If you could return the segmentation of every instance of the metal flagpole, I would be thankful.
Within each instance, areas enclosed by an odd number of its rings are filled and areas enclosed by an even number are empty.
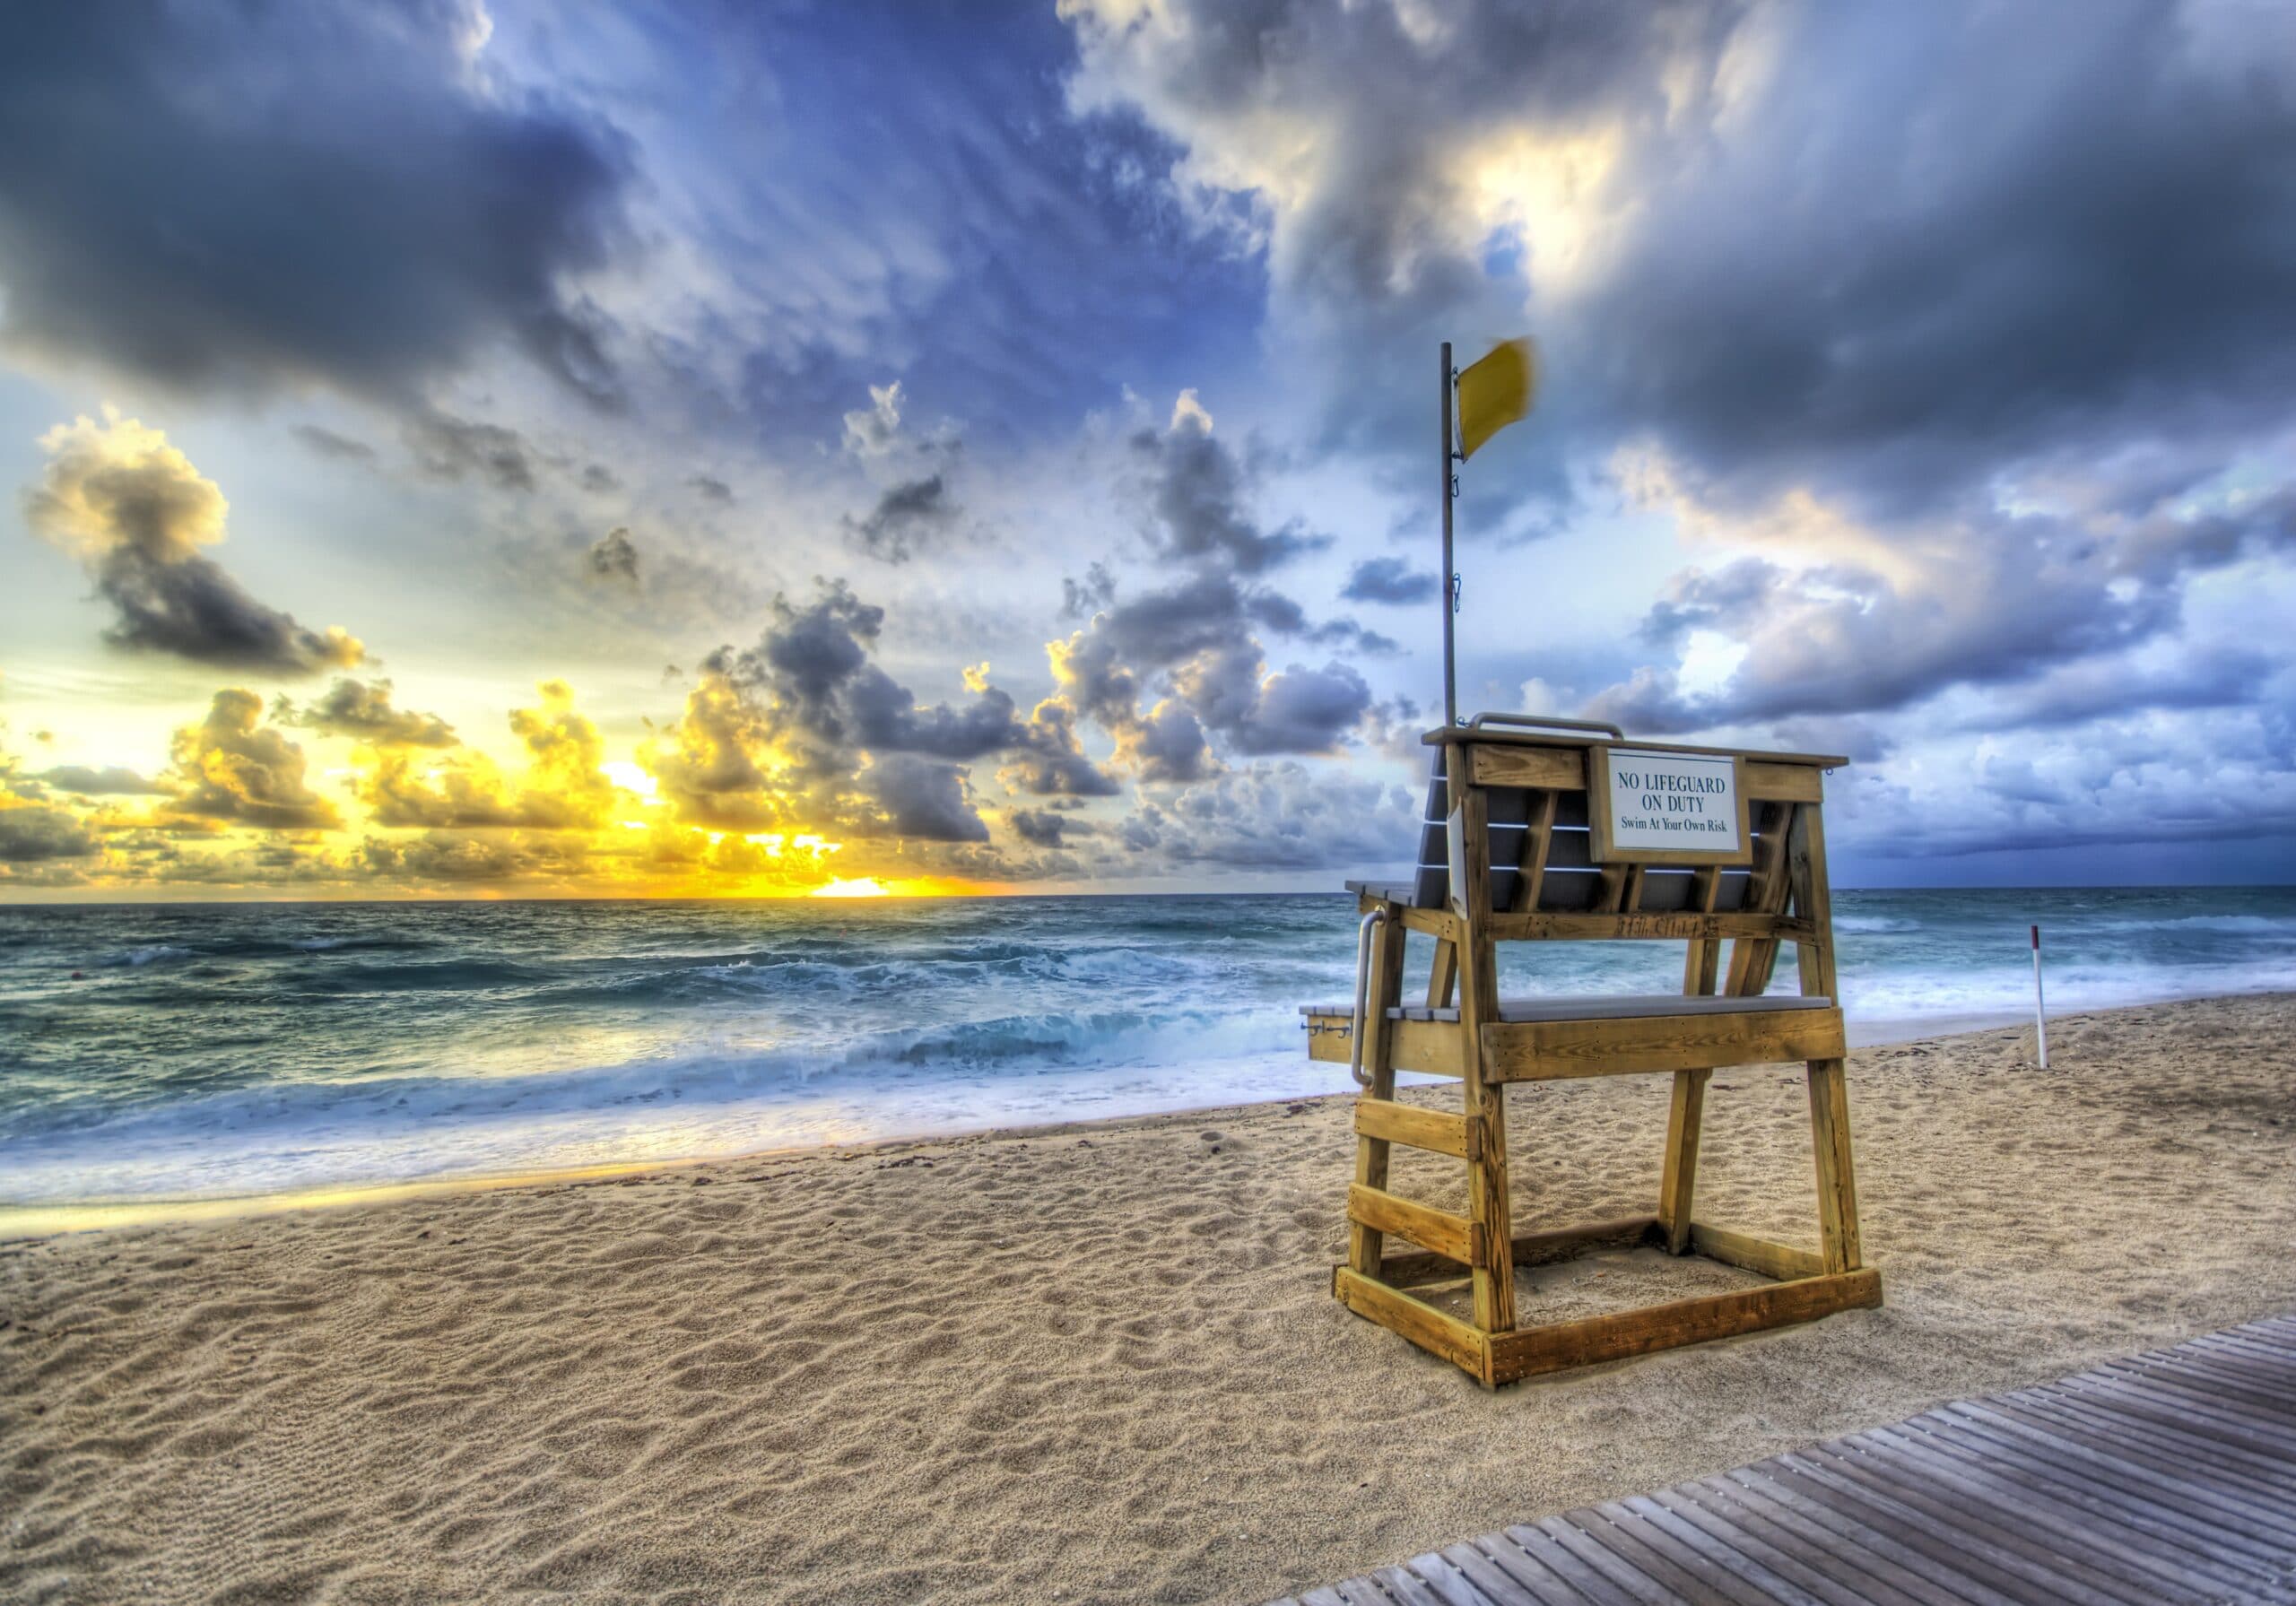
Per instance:
[[[1441,376],[1439,390],[1441,451],[1442,560],[1440,599],[1443,614],[1442,635],[1445,728],[1456,728],[1457,722],[1455,654],[1455,595],[1456,576],[1453,548],[1453,377],[1451,343],[1445,341],[1440,347]]]

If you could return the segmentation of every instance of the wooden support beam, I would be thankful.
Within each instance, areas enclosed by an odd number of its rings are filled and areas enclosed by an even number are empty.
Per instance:
[[[1878,1272],[1865,1270],[1797,1280],[1560,1324],[1491,1335],[1487,1375],[1492,1384],[1816,1319],[1846,1309],[1879,1307],[1883,1298]]]
[[[1515,888],[1512,907],[1518,911],[1536,911],[1540,898],[1560,803],[1560,792],[1545,790],[1533,794],[1529,817],[1518,855],[1518,874]]]
[[[1516,1266],[1551,1264],[1604,1250],[1634,1248],[1653,1241],[1658,1229],[1656,1217],[1640,1215],[1518,1234],[1512,1238],[1510,1259]],[[1382,1280],[1402,1288],[1431,1280],[1455,1279],[1460,1273],[1457,1263],[1444,1256],[1422,1254],[1388,1255],[1378,1269]]]
[[[1843,1059],[1813,1056],[1807,1072],[1823,1259],[1828,1272],[1847,1272],[1860,1267],[1862,1260]]]
[[[1463,1112],[1468,1121],[1483,1128],[1477,1153],[1467,1161],[1468,1212],[1475,1230],[1474,1254],[1471,1255],[1474,1325],[1488,1334],[1511,1331],[1516,1324],[1504,1093],[1483,1062],[1481,1029],[1497,1011],[1496,947],[1488,933],[1492,918],[1487,790],[1464,784],[1462,748],[1451,747],[1447,757],[1450,806],[1460,813],[1464,864],[1455,868],[1466,883],[1453,891],[1462,917],[1459,1022],[1451,1036],[1460,1047]]]
[[[1465,1323],[1400,1290],[1343,1266],[1334,1269],[1334,1294],[1351,1310],[1396,1333],[1428,1351],[1450,1360],[1487,1385],[1492,1382],[1488,1337]]]
[[[1691,1246],[1692,1215],[1705,1092],[1712,1071],[1702,1067],[1677,1071],[1674,1074],[1663,1166],[1658,1218],[1669,1254],[1683,1255]]]
[[[1821,1254],[1696,1221],[1689,1229],[1689,1249],[1696,1254],[1779,1280],[1799,1280],[1825,1274],[1828,1269]]]
[[[1454,1078],[1461,1076],[1461,1033],[1451,1022],[1400,1020],[1387,1022],[1389,1062],[1394,1069]],[[1317,1061],[1344,1064],[1351,1063],[1352,1018],[1343,1012],[1307,1017],[1309,1057]]]
[[[1395,1102],[1389,1096],[1370,1094],[1358,1098],[1354,1108],[1354,1131],[1363,1138],[1399,1143],[1416,1149],[1468,1160],[1479,1153],[1478,1125],[1459,1115]],[[1375,1179],[1358,1176],[1358,1180],[1384,1188],[1384,1176]],[[1370,1267],[1359,1266],[1357,1270],[1376,1271],[1376,1263]]]
[[[1365,1033],[1363,1064],[1369,1081],[1368,1098],[1374,1102],[1392,1099],[1395,1088],[1395,1067],[1391,1044],[1397,1023],[1387,1017],[1387,1009],[1399,1003],[1406,940],[1405,930],[1391,922],[1377,928],[1370,958],[1369,1017],[1361,1028]],[[1369,1189],[1384,1190],[1388,1178],[1389,1144],[1380,1134],[1359,1135],[1354,1181]],[[1350,1264],[1361,1272],[1376,1271],[1383,1254],[1382,1236],[1375,1227],[1350,1222]]]
[[[1434,936],[1442,942],[1456,943],[1458,933],[1458,922],[1457,916],[1445,910],[1434,909],[1406,908],[1401,911],[1400,919],[1407,930]]]
[[[1457,945],[1450,940],[1438,940],[1432,959],[1426,997],[1427,1006],[1432,1009],[1450,1008],[1457,974]]]
[[[1346,1211],[1351,1221],[1405,1237],[1429,1250],[1471,1268],[1484,1265],[1486,1244],[1481,1223],[1406,1199],[1382,1190],[1358,1184],[1349,1187]]]
[[[1478,743],[1473,747],[1472,775],[1475,786],[1585,791],[1588,784],[1583,747],[1505,746]],[[1822,773],[1817,767],[1749,758],[1742,764],[1742,783],[1750,800],[1796,803],[1818,803],[1822,794]],[[1636,743],[1637,750],[1665,751],[1664,744]]]
[[[1807,923],[1779,914],[1674,912],[1561,913],[1502,913],[1491,917],[1491,935],[1497,941],[1761,938],[1801,942],[1812,935]]]
[[[1725,1014],[1485,1024],[1478,1034],[1484,1075],[1495,1083],[1703,1069],[1747,1063],[1837,1059],[1846,1054],[1843,1023],[1839,1009],[1795,1008]]]

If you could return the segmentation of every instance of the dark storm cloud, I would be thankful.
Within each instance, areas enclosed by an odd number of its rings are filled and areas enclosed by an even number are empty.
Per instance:
[[[775,597],[770,624],[752,647],[722,647],[709,656],[680,719],[643,758],[684,819],[719,829],[801,829],[860,837],[900,836],[939,843],[980,843],[988,838],[970,791],[970,765],[996,759],[1008,785],[1043,796],[1103,796],[1116,788],[1080,751],[1068,707],[1050,701],[1023,718],[1009,694],[974,677],[966,700],[923,705],[873,660],[885,616],[840,582],[825,583],[809,603]]]
[[[1066,838],[1073,833],[1086,833],[1093,829],[1088,822],[1079,821],[1070,815],[1046,810],[1016,809],[1005,816],[1015,834],[1029,845],[1057,850],[1067,846]]]
[[[42,438],[51,456],[40,483],[25,492],[25,518],[35,532],[78,557],[114,615],[104,639],[123,649],[161,653],[202,664],[285,676],[300,676],[361,662],[362,646],[339,629],[316,631],[252,596],[200,547],[222,542],[228,507],[221,491],[158,431],[110,412],[102,425],[84,417]]]
[[[2296,392],[2296,35],[2267,7],[2107,0],[2079,13],[1961,0],[1916,8],[1466,4],[1444,9],[1178,0],[1150,13],[1075,0],[1083,101],[1134,109],[1180,146],[1173,187],[1225,187],[1244,196],[1270,278],[1273,336],[1328,420],[1323,439],[1410,461],[1422,448],[1423,369],[1436,339],[1536,329],[1545,373],[1538,425],[1468,480],[1534,492],[1533,527],[1566,529],[1587,510],[1552,488],[1596,464],[1697,534],[1762,555],[1680,576],[1646,621],[1646,640],[1668,657],[1601,690],[1594,707],[1657,731],[1902,712],[1957,687],[2000,697],[2012,720],[2076,708],[2062,666],[2179,654],[2188,582],[2241,556],[2288,551],[2284,439]],[[1673,658],[1700,631],[1745,649],[1722,686],[1686,690]],[[2154,679],[2163,697],[2215,698],[2224,684],[2203,654]]]
[[[121,4],[0,7],[0,265],[9,345],[51,360],[88,360],[181,388],[261,390],[314,380],[401,401],[489,345],[509,342],[592,400],[611,399],[617,382],[601,347],[601,317],[565,287],[569,276],[605,265],[620,233],[626,159],[619,136],[594,120],[526,95],[491,92],[468,54],[485,26],[478,6],[452,0],[203,6],[128,1]]]
[[[459,743],[452,726],[437,716],[394,707],[389,680],[366,681],[348,677],[337,679],[324,695],[299,707],[283,696],[274,705],[273,716],[278,723],[295,725],[379,747],[449,748]]]
[[[33,778],[59,792],[80,795],[127,795],[160,794],[162,789],[134,770],[120,767],[94,768],[84,766],[65,766],[41,772]]]
[[[1651,229],[1594,298],[1582,353],[1623,418],[1652,423],[1718,488],[1759,492],[1794,476],[1848,484],[1883,508],[1926,505],[2017,454],[2124,431],[2216,430],[2258,408],[2278,414],[2296,370],[2296,235],[2284,225],[2296,169],[2296,57],[2286,29],[2247,29],[2235,9],[2110,0],[2084,9],[2076,30],[2046,9],[1956,4],[1880,13],[1816,7],[1793,15],[1779,46],[1789,74],[1728,152],[1700,161],[1671,149],[1652,152]]]
[[[639,577],[639,553],[627,528],[617,526],[587,550],[587,560],[590,574],[596,578],[635,586]]]
[[[87,857],[100,851],[93,833],[80,820],[64,809],[42,804],[0,809],[0,864],[20,864]]]
[[[1165,432],[1142,431],[1132,438],[1133,451],[1149,465],[1148,494],[1153,533],[1165,560],[1180,563],[1217,562],[1238,575],[1256,575],[1330,544],[1331,537],[1308,533],[1298,519],[1269,531],[1244,513],[1245,474],[1225,441],[1215,438],[1203,412],[1183,406]]]
[[[1414,569],[1404,560],[1392,557],[1378,557],[1355,563],[1341,595],[1349,600],[1365,603],[1405,605],[1432,603],[1437,597],[1439,580],[1435,572]]]
[[[877,759],[859,778],[863,790],[883,811],[886,833],[905,838],[937,843],[988,841],[990,832],[969,797],[964,771],[958,766],[897,752]]]
[[[897,566],[909,560],[918,549],[949,529],[960,511],[949,495],[944,474],[937,473],[888,488],[867,514],[857,520],[848,516],[843,522],[848,541],[872,557]]]
[[[725,482],[708,475],[694,475],[686,482],[702,500],[720,507],[730,506],[735,499],[733,490]]]

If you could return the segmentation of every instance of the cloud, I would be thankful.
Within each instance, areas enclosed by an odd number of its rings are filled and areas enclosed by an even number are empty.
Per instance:
[[[873,660],[885,615],[839,582],[827,582],[809,603],[776,596],[770,623],[753,647],[710,654],[677,722],[641,751],[640,758],[685,820],[726,830],[804,829],[851,838],[900,837],[945,844],[986,842],[988,833],[970,793],[969,765],[1001,759],[1012,784],[1041,795],[1102,795],[1116,788],[1080,751],[1068,708],[1051,702],[1022,719],[1011,697],[977,673],[969,676],[967,700],[923,705]]]
[[[527,754],[526,769],[516,778],[504,777],[483,754],[465,751],[426,761],[400,746],[380,750],[375,767],[361,777],[358,794],[371,822],[378,826],[454,831],[507,829],[548,832],[590,830],[611,822],[621,794],[603,768],[604,744],[595,725],[575,709],[573,693],[562,681],[543,682],[540,708],[513,710],[509,725]]]
[[[1405,560],[1392,557],[1378,557],[1356,562],[1341,594],[1346,599],[1358,602],[1399,605],[1415,605],[1434,602],[1438,595],[1439,578],[1433,571],[1413,569]]]
[[[229,821],[271,830],[328,830],[343,823],[334,806],[308,787],[302,750],[274,729],[262,726],[263,702],[255,693],[239,688],[216,691],[203,722],[179,729],[171,742],[172,762],[161,780],[171,795],[165,812],[199,820]]]
[[[618,526],[591,546],[587,554],[590,575],[607,581],[620,581],[634,586],[638,584],[639,553],[627,528]]]
[[[1166,431],[1141,430],[1132,438],[1132,450],[1149,470],[1147,486],[1152,534],[1166,560],[1187,563],[1213,560],[1237,574],[1256,575],[1330,544],[1331,537],[1308,533],[1297,519],[1272,531],[1264,528],[1242,511],[1247,476],[1232,451],[1212,433],[1212,419],[1195,402],[1195,393],[1185,392]]]
[[[39,804],[0,803],[0,868],[91,857],[100,850],[94,834],[79,819],[63,808]]]
[[[1538,330],[1546,362],[1540,423],[1487,468],[1537,530],[1576,530],[1590,514],[1583,487],[1614,484],[1707,551],[1673,579],[1645,621],[1646,663],[1613,665],[1592,708],[1655,731],[1920,716],[1935,699],[1980,694],[2010,720],[2111,711],[2071,686],[2143,650],[2162,696],[2218,697],[2224,682],[2182,621],[2196,577],[2290,547],[2289,432],[2296,423],[2296,236],[2281,225],[2296,126],[2296,37],[2240,5],[2102,0],[2068,39],[2048,13],[1956,0],[1909,12],[1700,3],[1665,7],[1264,4],[1243,15],[1216,0],[1073,0],[1074,102],[1090,111],[1136,116],[1174,143],[1162,188],[1212,239],[1265,265],[1270,291],[1266,343],[1323,448],[1418,473],[1425,357],[1438,339]],[[1378,559],[1350,577],[1354,601],[1406,582]]]
[[[0,283],[5,286],[4,341],[18,352],[54,361],[89,362],[187,390],[268,392],[313,382],[403,401],[497,344],[513,347],[586,398],[609,400],[618,390],[599,316],[574,283],[617,257],[629,163],[622,139],[596,119],[510,87],[477,56],[490,24],[475,0],[413,0],[389,7],[316,0],[250,11],[143,4],[125,13],[72,6],[48,13],[9,8],[0,24]]]
[[[1071,815],[1047,810],[1017,809],[1008,812],[1005,818],[1014,833],[1023,841],[1032,846],[1056,850],[1065,847],[1068,834],[1089,832],[1094,828],[1088,822],[1080,821]]]
[[[947,491],[944,473],[937,473],[891,486],[883,492],[867,515],[857,520],[848,517],[842,522],[848,542],[869,555],[893,565],[907,563],[920,546],[948,530],[959,511]]]
[[[732,488],[723,481],[710,476],[699,474],[691,477],[686,483],[703,501],[720,507],[731,506],[736,499]]]
[[[26,519],[35,532],[80,559],[117,616],[104,638],[122,648],[168,654],[194,663],[291,677],[355,665],[364,657],[361,644],[338,628],[315,632],[251,596],[201,549],[223,541],[228,505],[220,490],[160,432],[108,408],[102,424],[83,416],[51,430],[39,439],[50,457],[41,482],[25,493]]]
[[[901,382],[895,380],[884,386],[868,386],[872,406],[843,414],[845,449],[859,457],[883,456],[891,451],[898,441],[903,398]]]
[[[500,490],[530,492],[536,489],[536,456],[520,432],[500,425],[466,420],[442,412],[426,411],[407,419],[402,425],[402,436],[421,472],[431,478],[454,483],[475,477]]]
[[[374,448],[365,442],[316,424],[303,423],[294,426],[292,432],[296,438],[315,455],[324,459],[342,461],[372,462],[377,455]]]
[[[438,716],[397,708],[391,704],[392,686],[388,680],[364,681],[339,677],[323,696],[298,708],[283,696],[275,702],[272,715],[278,723],[296,725],[378,747],[449,748],[459,742],[451,726]]]
[[[48,769],[33,778],[59,792],[80,795],[114,795],[160,794],[163,789],[134,770],[122,767],[94,768],[84,766],[67,766]]]
[[[1100,724],[1116,740],[1118,762],[1152,780],[1192,780],[1210,772],[1214,761],[1208,735],[1219,735],[1240,753],[1329,752],[1363,716],[1372,701],[1369,686],[1355,672],[1335,663],[1318,672],[1296,666],[1271,675],[1250,623],[1256,599],[1224,574],[1213,569],[1161,590],[1145,593],[1095,614],[1087,626],[1048,647],[1056,682],[1072,708]],[[1152,683],[1170,688],[1144,715],[1140,703]]]

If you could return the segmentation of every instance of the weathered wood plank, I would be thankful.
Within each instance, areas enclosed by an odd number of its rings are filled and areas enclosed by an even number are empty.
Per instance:
[[[1492,1335],[1492,1369],[1496,1381],[1505,1381],[1817,1318],[1843,1310],[1879,1306],[1882,1298],[1879,1273],[1866,1270],[1708,1296],[1553,1326]]]
[[[1653,1240],[1657,1226],[1656,1217],[1634,1216],[1517,1234],[1511,1240],[1510,1262],[1517,1266],[1548,1264],[1605,1249],[1635,1247]],[[1447,1257],[1423,1254],[1387,1255],[1380,1268],[1381,1279],[1397,1287],[1457,1274],[1457,1265]]]
[[[1747,1063],[1840,1060],[1848,1052],[1840,1011],[1812,1008],[1692,1016],[1657,1016],[1628,1019],[1484,1024],[1479,1033],[1486,1075],[1495,1081],[1524,1081],[1713,1068]]]
[[[1470,1268],[1487,1261],[1483,1224],[1364,1185],[1352,1185],[1347,1194],[1348,1219],[1386,1233],[1393,1233]]]
[[[1812,933],[1807,923],[1782,913],[1673,911],[1665,912],[1570,913],[1546,912],[1495,914],[1489,922],[1492,937],[1499,941],[1559,940],[1582,941],[1761,938],[1802,942]]]
[[[1476,1152],[1478,1126],[1459,1115],[1395,1102],[1387,1094],[1359,1097],[1354,1107],[1354,1129],[1359,1135],[1467,1160]],[[1373,1186],[1385,1187],[1384,1168],[1378,1178],[1357,1178]],[[1356,1268],[1367,1272],[1376,1269],[1376,1263]]]
[[[1515,1289],[1510,1252],[1508,1140],[1504,1091],[1484,1062],[1480,1029],[1494,1015],[1498,1000],[1495,947],[1486,935],[1492,917],[1488,790],[1469,785],[1461,796],[1460,748],[1448,749],[1451,803],[1463,820],[1465,898],[1458,909],[1465,922],[1461,948],[1459,1024],[1452,1037],[1459,1050],[1464,1115],[1483,1129],[1476,1154],[1467,1163],[1468,1212],[1475,1229],[1471,1274],[1474,1324],[1486,1334],[1509,1332],[1516,1324]],[[1486,1360],[1483,1381],[1492,1381]]]
[[[1405,931],[1391,923],[1377,929],[1370,959],[1369,1017],[1359,1028],[1365,1033],[1363,1064],[1369,1081],[1367,1096],[1371,1102],[1391,1101],[1396,1087],[1392,1045],[1398,1022],[1388,1018],[1387,1010],[1399,1003],[1406,945]],[[1389,1173],[1388,1142],[1382,1133],[1365,1132],[1359,1119],[1354,1183],[1384,1191]],[[1359,1222],[1350,1222],[1350,1263],[1361,1272],[1376,1272],[1384,1249],[1379,1230]]]
[[[1404,1020],[1389,1023],[1388,1056],[1393,1069],[1457,1078],[1460,1076],[1461,1033],[1451,1022]],[[1351,1017],[1344,1014],[1309,1016],[1308,1045],[1310,1060],[1345,1065],[1351,1062]]]
[[[1781,1280],[1823,1275],[1829,1269],[1821,1254],[1759,1238],[1705,1223],[1694,1222],[1689,1227],[1688,1246],[1692,1253]]]
[[[1486,1337],[1467,1324],[1404,1292],[1342,1267],[1335,1268],[1334,1294],[1352,1311],[1401,1335],[1420,1347],[1457,1365],[1479,1378],[1488,1374]]]

